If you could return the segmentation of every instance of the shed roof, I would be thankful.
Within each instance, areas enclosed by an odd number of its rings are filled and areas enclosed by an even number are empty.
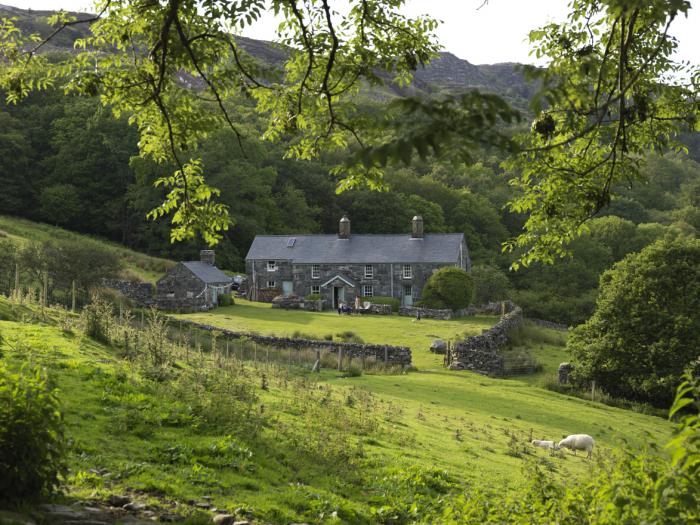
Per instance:
[[[247,260],[289,260],[295,263],[427,263],[454,263],[459,261],[459,250],[464,238],[463,233],[451,233],[447,234],[427,234],[421,239],[413,239],[410,234],[354,234],[348,239],[340,239],[336,234],[320,235],[266,235],[256,236],[246,257]],[[295,243],[288,242],[292,238],[296,238]]]
[[[204,282],[208,284],[217,284],[230,283],[232,279],[216,267],[210,264],[199,261],[185,261],[181,263],[186,267],[196,276]]]

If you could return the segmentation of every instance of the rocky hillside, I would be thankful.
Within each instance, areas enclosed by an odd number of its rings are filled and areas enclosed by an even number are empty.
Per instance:
[[[519,64],[507,63],[488,65],[475,65],[448,52],[442,52],[439,57],[424,68],[419,69],[416,73],[414,82],[410,89],[402,89],[397,86],[387,85],[387,94],[403,96],[410,94],[438,95],[444,93],[457,93],[469,89],[477,89],[493,92],[508,98],[516,104],[526,101],[533,94],[533,86],[524,79]],[[21,9],[0,4],[0,17],[10,16],[18,18],[17,25],[26,32],[36,32],[47,36],[53,29],[46,23],[54,11],[38,11]],[[271,42],[240,37],[240,43],[252,55],[264,62],[273,65],[281,64],[286,54],[283,48]],[[88,26],[78,25],[67,28],[53,40],[47,50],[62,50],[72,49],[75,40],[88,35]],[[86,18],[92,15],[82,13],[73,13],[80,18]]]

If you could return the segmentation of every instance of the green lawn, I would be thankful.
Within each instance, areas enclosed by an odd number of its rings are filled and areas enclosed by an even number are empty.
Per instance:
[[[450,321],[443,321],[427,319],[416,321],[411,317],[367,315],[338,315],[336,311],[312,312],[293,310],[273,309],[270,304],[236,299],[236,306],[221,307],[205,313],[182,314],[175,316],[231,330],[277,336],[290,336],[297,331],[320,339],[330,334],[336,339],[339,332],[352,331],[368,343],[386,344],[409,347],[412,351],[414,366],[420,369],[440,368],[442,361],[442,356],[429,353],[429,347],[433,340],[438,339],[450,340],[459,336],[480,334],[483,329],[488,328],[497,322],[497,316],[482,316],[466,317]]]

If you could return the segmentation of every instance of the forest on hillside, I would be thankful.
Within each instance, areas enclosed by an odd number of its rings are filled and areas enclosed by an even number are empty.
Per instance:
[[[246,138],[241,149],[231,131],[223,128],[206,140],[199,151],[212,185],[221,190],[221,201],[230,206],[234,225],[216,248],[218,264],[226,269],[241,270],[246,252],[256,234],[335,233],[338,219],[345,213],[351,218],[353,233],[407,233],[412,215],[422,214],[427,232],[465,232],[478,283],[477,300],[498,300],[509,296],[524,306],[528,315],[570,324],[580,323],[592,313],[600,274],[629,253],[637,251],[660,237],[695,236],[700,230],[700,152],[698,136],[688,136],[689,155],[648,156],[643,172],[646,180],[631,181],[619,190],[620,195],[590,225],[590,232],[573,243],[573,256],[553,266],[537,264],[514,272],[508,270],[516,255],[503,253],[501,244],[521,231],[524,218],[510,211],[506,205],[516,191],[508,184],[513,175],[501,169],[499,154],[482,149],[472,164],[437,159],[389,168],[386,179],[391,191],[356,189],[336,193],[337,181],[328,171],[339,159],[327,156],[315,161],[284,159],[285,143],[258,140],[264,125],[251,103],[240,102],[235,109],[246,123]],[[2,213],[19,216],[114,240],[149,254],[177,259],[194,258],[202,241],[171,244],[169,222],[147,220],[145,215],[162,201],[164,192],[152,185],[172,168],[137,158],[138,132],[124,119],[116,119],[94,98],[68,97],[52,91],[34,94],[18,104],[0,106],[0,153],[4,159],[0,169],[0,209]],[[361,102],[370,110],[382,111],[382,103],[367,97]]]

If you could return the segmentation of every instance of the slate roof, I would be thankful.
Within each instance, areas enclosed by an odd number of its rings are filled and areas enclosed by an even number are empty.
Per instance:
[[[230,283],[232,279],[216,267],[210,264],[197,261],[186,261],[181,263],[186,267],[196,276],[204,282],[208,284]]]
[[[264,235],[256,236],[246,257],[247,260],[289,260],[295,263],[428,263],[456,263],[459,259],[459,251],[464,235],[460,233],[426,234],[423,239],[413,239],[410,234],[352,234],[349,239],[339,239],[337,234],[317,235]],[[296,239],[294,243],[287,242],[292,238]]]

